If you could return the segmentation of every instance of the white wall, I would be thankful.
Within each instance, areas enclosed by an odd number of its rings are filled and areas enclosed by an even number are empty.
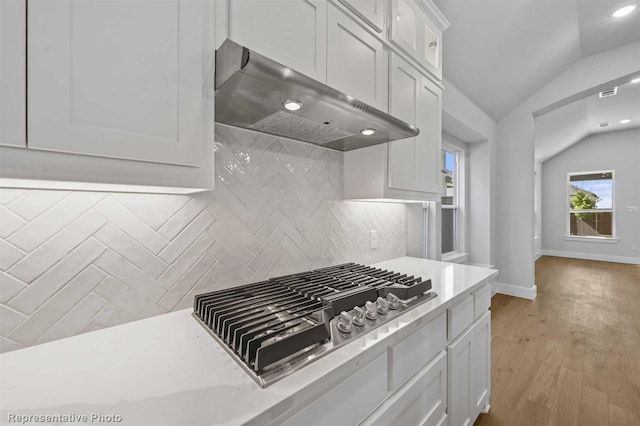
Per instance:
[[[500,270],[499,283],[496,288],[500,292],[534,299],[536,292],[534,277],[534,199],[531,195],[534,191],[534,125],[533,112],[584,91],[616,79],[630,75],[638,70],[638,53],[640,49],[640,41],[582,59],[530,97],[499,122],[496,149],[496,206],[495,211],[496,239],[495,243],[496,257],[496,267]]]
[[[496,171],[495,160],[496,123],[485,113],[458,90],[453,84],[444,79],[443,106],[443,115],[447,115],[466,130],[457,137],[465,142],[474,142],[468,144],[467,183],[467,210],[466,249],[469,254],[468,261],[472,263],[487,265],[495,265],[495,175]],[[457,129],[443,129],[451,134]],[[470,140],[466,140],[462,135],[469,135]]]
[[[632,251],[632,245],[640,246],[640,212],[626,212],[626,206],[640,206],[640,129],[628,130],[589,136],[566,150],[544,162],[542,170],[543,220],[542,232],[544,253],[562,256],[635,263],[640,263],[640,253]],[[618,240],[617,244],[582,241],[565,241],[567,209],[567,173],[597,170],[614,170],[614,212],[615,236]]]

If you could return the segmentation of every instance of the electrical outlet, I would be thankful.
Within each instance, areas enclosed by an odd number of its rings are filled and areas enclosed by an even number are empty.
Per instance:
[[[639,248],[638,245],[633,245],[632,244],[631,249],[633,252],[638,252]]]
[[[373,249],[377,249],[378,245],[378,235],[377,230],[371,230],[370,233],[370,248]]]

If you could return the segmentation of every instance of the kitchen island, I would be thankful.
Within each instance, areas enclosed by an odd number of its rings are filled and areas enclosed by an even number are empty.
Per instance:
[[[225,351],[193,318],[189,309],[134,322],[0,355],[0,423],[18,422],[19,416],[67,416],[68,423],[77,423],[77,417],[86,416],[86,423],[116,423],[124,425],[223,425],[284,423],[303,424],[340,420],[344,425],[361,422],[382,423],[402,402],[402,393],[417,389],[433,362],[445,366],[441,378],[445,393],[458,385],[460,374],[473,378],[476,373],[467,365],[451,374],[461,346],[473,351],[472,324],[489,323],[486,301],[490,296],[490,284],[498,274],[497,270],[406,257],[371,265],[431,279],[437,296],[264,389],[259,387]],[[452,424],[451,412],[446,414],[447,397],[437,405],[443,414],[436,419],[442,424]],[[488,382],[485,386],[480,410],[488,408]],[[437,334],[442,343],[430,343],[430,334]],[[480,370],[484,383],[488,377],[488,367]],[[458,392],[450,403],[460,404]],[[424,358],[412,366],[416,356]],[[488,346],[482,358],[488,360]],[[415,353],[424,348],[430,354]],[[474,389],[467,389],[470,401]]]

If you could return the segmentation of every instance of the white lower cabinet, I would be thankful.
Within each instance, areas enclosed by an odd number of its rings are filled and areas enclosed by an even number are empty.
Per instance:
[[[398,344],[388,347],[389,361],[389,390],[394,391],[404,384],[410,378],[422,367],[440,351],[444,350],[446,346],[446,330],[447,326],[445,314],[443,314]]]
[[[301,404],[272,421],[271,425],[340,425],[429,426],[471,426],[481,412],[487,412],[489,407],[491,320],[486,291],[491,286],[486,284],[465,297],[433,319],[394,339],[384,348],[377,348],[381,353],[371,363],[355,368],[353,374],[335,385],[327,384],[311,402]],[[474,307],[486,309],[474,317]]]
[[[447,347],[449,368],[448,385],[448,426],[459,426],[472,425],[481,411],[487,410],[490,382],[490,313],[488,310],[484,315]]]
[[[281,422],[278,418],[274,424],[310,426],[316,425],[320,426],[327,425],[337,426],[358,424],[369,414],[385,399],[387,392],[387,354],[379,357],[363,368],[301,410],[291,417]]]
[[[447,386],[447,357],[446,352],[442,351],[427,365],[423,368],[392,396],[372,415],[362,424],[368,425],[433,425],[446,424]]]

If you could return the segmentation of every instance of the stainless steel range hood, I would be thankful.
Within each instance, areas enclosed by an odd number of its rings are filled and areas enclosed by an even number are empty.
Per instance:
[[[230,40],[226,40],[216,52],[215,99],[215,120],[220,123],[311,143],[324,147],[345,151],[416,136],[419,132],[417,128],[330,87],[248,49]],[[288,110],[298,107],[295,111]]]

